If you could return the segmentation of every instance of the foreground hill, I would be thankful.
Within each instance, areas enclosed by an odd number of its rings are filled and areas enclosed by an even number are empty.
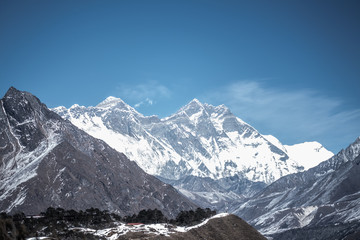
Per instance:
[[[21,92],[14,88],[10,88],[4,97],[0,101],[0,210],[10,213],[21,212],[28,214],[37,214],[49,207],[58,207],[79,210],[95,207],[126,215],[138,212],[142,209],[160,209],[167,216],[172,217],[182,210],[187,210],[195,207],[191,202],[177,192],[174,188],[147,174],[134,162],[129,160],[125,155],[116,151],[104,142],[89,135],[47,108],[39,99],[27,92]]]
[[[76,228],[70,229],[71,233],[67,235],[71,238],[86,236],[87,238],[106,239],[117,239],[125,240],[132,239],[165,240],[196,240],[200,239],[215,240],[228,240],[232,239],[243,240],[263,240],[267,239],[256,230],[240,218],[234,215],[225,214],[223,213],[214,216],[197,225],[188,227],[177,226],[169,224],[128,225],[121,223],[114,227],[102,229],[80,228]]]
[[[239,217],[225,213],[215,215],[201,214],[201,210],[197,209],[196,218],[187,218],[184,220],[192,220],[184,226],[183,218],[184,214],[194,214],[194,211],[183,212],[178,215],[176,219],[169,220],[150,215],[145,215],[141,212],[136,216],[151,221],[146,224],[129,222],[129,216],[123,218],[115,214],[110,214],[105,211],[102,212],[97,209],[88,209],[82,212],[78,212],[71,210],[57,209],[49,208],[44,215],[34,218],[29,218],[24,215],[18,214],[11,216],[4,214],[0,214],[0,238],[6,240],[26,238],[30,240],[43,239],[55,239],[74,240],[79,239],[100,240],[134,239],[173,240],[193,240],[203,239],[214,240],[228,240],[232,239],[243,240],[264,240],[266,239],[256,230]],[[158,212],[158,210],[147,210],[147,214]]]
[[[179,233],[172,235],[170,235],[170,239],[179,239],[196,240],[200,239],[215,240],[225,239],[250,240],[265,240],[266,238],[260,234],[257,230],[252,227],[242,219],[234,215],[228,215],[224,217],[213,218],[209,220],[206,224],[196,228],[192,228],[188,231],[183,233]],[[168,239],[163,237],[162,239]]]

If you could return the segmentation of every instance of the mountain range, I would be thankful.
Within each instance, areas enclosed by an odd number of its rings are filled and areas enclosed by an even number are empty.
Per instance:
[[[10,88],[0,102],[0,210],[12,213],[22,211],[28,214],[36,214],[50,206],[78,210],[94,207],[124,215],[135,213],[142,209],[161,209],[167,217],[172,217],[182,210],[192,209],[199,206],[230,212],[242,217],[267,237],[277,239],[295,239],[312,238],[315,234],[318,239],[343,239],[360,234],[360,173],[360,138],[335,155],[316,142],[308,142],[291,145],[284,145],[272,135],[262,135],[254,128],[237,117],[224,105],[213,106],[194,99],[171,116],[161,119],[156,116],[144,116],[119,98],[109,97],[94,107],[73,106],[69,108],[59,107],[50,110],[33,95]]]
[[[284,145],[274,136],[261,134],[254,128],[237,117],[224,105],[214,106],[201,102],[195,99],[171,116],[161,119],[155,116],[144,116],[118,98],[110,97],[94,107],[86,107],[75,105],[69,108],[59,107],[52,110],[93,136],[104,140],[116,149],[137,160],[138,165],[147,172],[170,184],[198,205],[231,212],[243,217],[264,234],[279,237],[284,236],[291,231],[307,228],[318,229],[336,226],[341,223],[357,222],[360,211],[357,207],[359,190],[357,180],[359,139],[335,156],[318,142],[308,142],[291,145]],[[332,236],[341,236],[334,232]]]
[[[84,132],[49,109],[34,96],[27,92],[21,92],[14,88],[10,88],[0,102],[0,210],[12,213],[21,211],[27,214],[37,214],[49,207],[60,207],[66,209],[82,210],[93,207],[107,210],[124,215],[136,213],[143,209],[161,209],[168,217],[174,217],[179,211],[195,208],[194,204],[180,194],[171,186],[144,172],[135,162],[131,161],[123,154],[110,147],[103,141],[95,138]]]
[[[194,99],[171,116],[161,119],[156,116],[144,116],[119,98],[109,97],[96,106],[84,107],[76,104],[68,109],[64,107],[57,107],[52,110],[92,136],[103,140],[112,147],[135,161],[146,172],[173,186],[193,201],[203,207],[209,207],[224,211],[229,207],[228,202],[239,203],[245,198],[250,196],[281,177],[293,173],[303,171],[333,156],[331,152],[327,150],[318,142],[307,142],[290,146],[281,144],[274,136],[261,134],[254,128],[237,117],[225,105],[213,106]]]
[[[213,179],[218,179],[237,175],[242,176],[249,180],[270,183],[285,175],[298,172],[329,158],[334,155],[316,142],[303,144],[300,154],[313,157],[303,162],[298,161],[302,159],[296,150],[297,146],[284,146],[273,136],[263,136],[254,128],[237,117],[224,105],[216,106],[202,103],[195,99],[171,116],[161,119],[155,116],[144,116],[119,98],[109,97],[94,107],[87,107],[74,105],[67,110],[64,106],[51,109],[66,119],[70,120],[73,124],[95,137],[103,140],[115,149],[133,159],[149,174],[173,180],[182,178],[186,176],[209,177]]]

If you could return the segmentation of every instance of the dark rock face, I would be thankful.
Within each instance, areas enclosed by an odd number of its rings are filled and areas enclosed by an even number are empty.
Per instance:
[[[29,93],[10,88],[0,103],[0,211],[14,212],[21,211],[27,214],[37,214],[50,206],[79,210],[86,209],[92,207],[113,211],[126,215],[138,212],[142,209],[151,209],[158,208],[167,216],[172,217],[182,210],[186,210],[196,207],[191,202],[177,192],[174,188],[147,174],[132,161],[128,160],[125,155],[114,150],[104,142],[92,137],[51,111],[35,97]]]
[[[261,191],[248,201],[236,209],[235,212],[240,215],[251,224],[267,235],[286,231],[292,229],[299,228],[314,229],[319,232],[322,227],[336,226],[349,222],[360,224],[359,212],[360,208],[360,137],[353,144],[330,159],[307,171],[300,173],[289,175],[281,178]]]

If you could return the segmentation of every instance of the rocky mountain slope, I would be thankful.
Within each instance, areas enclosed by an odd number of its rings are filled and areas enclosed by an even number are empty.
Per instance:
[[[321,163],[319,165],[304,172],[289,175],[281,178],[264,189],[240,206],[236,206],[232,211],[242,216],[264,234],[268,235],[291,230],[295,235],[297,233],[292,229],[301,228],[311,229],[316,232],[323,228],[334,226],[341,224],[354,223],[360,224],[360,138],[357,138],[355,142],[328,160]]]
[[[21,211],[27,214],[37,214],[50,206],[78,210],[93,207],[117,212],[124,215],[134,213],[142,209],[155,208],[161,209],[168,216],[174,216],[181,210],[193,208],[195,206],[172,187],[145,173],[135,162],[131,161],[123,154],[108,146],[104,141],[94,138],[50,110],[35,97],[29,93],[10,88],[0,102],[0,211],[12,212]]]
[[[160,178],[163,181],[173,186],[177,189],[184,195],[200,206],[204,208],[216,209],[219,211],[224,211],[226,212],[231,209],[231,206],[240,204],[242,203],[255,194],[266,187],[266,184],[262,182],[253,182],[245,178],[235,175],[235,176],[223,178],[218,180],[207,177],[206,178],[191,176],[187,176],[178,180],[172,180]]]
[[[292,157],[297,155],[296,151],[288,151],[292,146],[285,147],[274,137],[261,135],[257,130],[231,113],[229,109],[223,105],[217,107],[207,104],[203,104],[195,99],[171,116],[163,119],[152,116],[148,117],[144,116],[118,98],[110,97],[94,107],[86,107],[75,105],[68,109],[61,107],[53,109],[58,114],[89,134],[106,142],[111,146],[137,162],[147,173],[171,180],[177,180],[187,176],[204,177],[219,179],[237,175],[256,182],[270,183],[285,175],[298,172],[308,167],[301,157]],[[311,152],[312,157],[306,159],[314,164],[327,159],[334,155],[319,144],[307,145],[301,150],[302,154]]]

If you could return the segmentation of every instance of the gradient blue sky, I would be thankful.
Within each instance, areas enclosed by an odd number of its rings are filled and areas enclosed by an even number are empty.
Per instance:
[[[318,141],[334,153],[350,144],[360,133],[360,1],[302,1],[249,1],[170,0],[166,1],[93,1],[89,0],[41,1],[37,0],[21,1],[0,0],[0,93],[2,97],[10,86],[33,93],[49,107],[64,106],[69,107],[75,103],[86,106],[95,105],[110,95],[119,97],[145,115],[155,114],[164,117],[173,113],[194,98],[214,105],[225,104],[239,117],[253,126],[263,134],[273,134],[284,144],[292,144],[305,141]]]

